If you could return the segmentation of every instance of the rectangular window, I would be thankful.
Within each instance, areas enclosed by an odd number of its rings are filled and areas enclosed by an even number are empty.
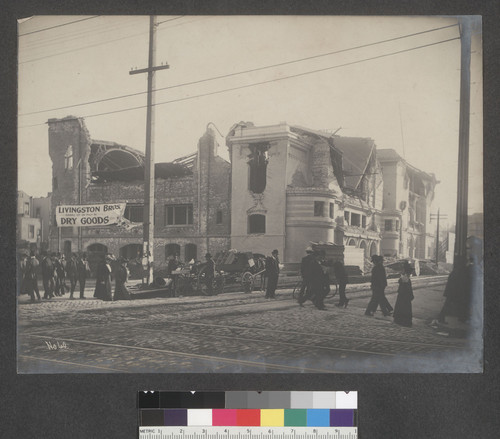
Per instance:
[[[127,204],[127,205],[124,212],[124,217],[130,221],[130,222],[137,223],[142,223],[144,220],[144,207],[143,205],[139,205]]]
[[[361,226],[364,228],[366,228],[366,216],[363,215],[362,218],[362,222]]]
[[[361,224],[361,215],[359,214],[352,213],[351,216],[351,225],[359,227]]]
[[[180,204],[178,205],[169,205],[165,206],[165,225],[189,225],[193,224],[193,204]]]
[[[30,240],[31,239],[33,239],[35,235],[34,233],[35,229],[34,225],[29,225],[29,232],[28,232]]]
[[[216,224],[222,224],[223,215],[221,210],[218,210],[216,216]]]
[[[350,223],[350,212],[348,211],[344,211],[344,219],[347,225],[351,224]]]
[[[24,205],[24,214],[29,216],[30,212],[30,206],[28,202],[25,202]]]
[[[320,201],[315,201],[314,204],[314,216],[320,217],[324,216],[324,202]]]
[[[395,221],[396,226],[395,229],[397,231],[399,231],[399,225],[400,223],[398,219]]]
[[[265,215],[255,214],[254,215],[250,215],[248,218],[248,233],[251,234],[264,234],[266,230]]]
[[[34,215],[38,218],[40,218],[41,214],[41,210],[40,207],[37,207],[36,210],[36,215]]]
[[[329,216],[332,220],[334,217],[334,203],[329,203]]]
[[[392,220],[385,220],[385,231],[392,231]]]

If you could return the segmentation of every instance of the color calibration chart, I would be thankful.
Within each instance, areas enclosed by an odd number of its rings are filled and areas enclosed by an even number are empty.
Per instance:
[[[330,392],[315,391],[311,392],[301,391],[292,392],[278,391],[258,391],[200,392],[196,391],[184,392],[143,391],[138,393],[139,421],[139,439],[357,439],[357,392],[334,391]]]

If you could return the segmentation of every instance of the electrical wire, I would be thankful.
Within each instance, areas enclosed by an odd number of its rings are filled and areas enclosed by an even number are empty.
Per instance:
[[[158,106],[162,105],[194,99],[228,92],[280,81],[295,78],[339,68],[387,57],[420,49],[446,43],[461,39],[459,37],[449,39],[440,41],[393,52],[359,60],[315,70],[304,72],[297,74],[249,84],[201,94],[162,102],[153,104],[154,106]],[[145,105],[100,113],[81,116],[81,118],[88,118],[131,111],[148,107]],[[18,128],[24,128],[46,124],[47,122],[28,126],[22,126]]]
[[[93,16],[70,22],[65,23],[50,27],[41,29],[35,31],[29,32],[23,34],[19,34],[19,37],[28,35],[57,28],[68,25],[87,20],[93,19],[99,17],[99,15],[95,15],[97,16]]]
[[[432,32],[456,26],[458,25],[456,24],[440,27],[392,38],[357,46],[307,57],[252,69],[203,79],[174,85],[155,89],[154,92],[207,82],[239,75],[263,70],[317,58],[359,49],[368,47],[418,35]],[[147,93],[147,91],[143,91],[134,93],[81,103],[60,107],[20,114],[22,116],[36,114],[87,105],[141,95]]]

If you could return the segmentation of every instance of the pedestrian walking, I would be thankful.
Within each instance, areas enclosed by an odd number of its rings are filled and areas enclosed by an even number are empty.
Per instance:
[[[112,301],[112,287],[111,283],[112,275],[112,270],[111,265],[112,259],[110,255],[106,255],[105,260],[98,265],[96,275],[96,284],[94,296],[95,297],[105,301]]]
[[[346,297],[345,290],[346,292],[346,286],[348,282],[348,276],[344,264],[340,261],[336,261],[333,266],[336,280],[339,288],[339,302],[335,305],[340,308],[347,308],[349,301]]]
[[[391,315],[391,313],[387,306],[387,300],[385,297],[384,291],[387,284],[387,279],[385,269],[383,266],[383,258],[378,255],[372,255],[372,261],[374,264],[371,274],[371,282],[372,296],[364,314],[368,316],[373,316],[379,305],[385,317]]]
[[[27,289],[25,283],[25,277],[26,267],[28,256],[25,254],[23,254],[19,256],[19,262],[18,266],[17,275],[18,295],[19,295],[27,293]]]
[[[128,281],[129,273],[127,266],[128,260],[123,257],[119,259],[119,265],[116,271],[115,278],[115,289],[114,300],[130,300],[131,298],[130,292],[126,286],[126,282]]]
[[[74,299],[73,295],[75,290],[78,279],[77,256],[73,252],[68,258],[66,265],[66,275],[70,283],[70,294],[69,299]]]
[[[77,261],[78,280],[80,289],[80,299],[85,299],[84,293],[85,291],[85,286],[87,277],[90,273],[90,268],[87,259],[86,253],[83,254]]]
[[[201,270],[201,273],[204,273],[205,275],[204,279],[206,287],[206,295],[212,296],[214,293],[213,287],[215,278],[215,263],[210,253],[206,253],[205,258],[206,258],[206,262],[204,266]]]
[[[409,263],[406,260],[403,266],[403,272],[399,280],[398,293],[393,314],[395,323],[402,326],[411,327],[412,325],[412,301],[414,298],[411,280],[411,275],[413,270]]]
[[[280,271],[279,264],[279,253],[276,249],[272,251],[272,255],[266,258],[266,262],[265,266],[266,268],[267,286],[266,293],[265,297],[271,299],[275,299],[275,289],[276,291]]]
[[[312,247],[306,247],[306,256],[302,258],[301,263],[300,270],[302,278],[302,285],[299,294],[298,301],[299,305],[301,305],[310,298],[307,294],[308,288],[310,283],[311,275],[311,264],[315,258],[314,253]],[[312,294],[312,290],[310,293]]]
[[[325,310],[324,299],[330,290],[330,280],[326,268],[321,265],[324,261],[325,254],[322,250],[314,253],[314,258],[310,265],[310,276],[309,287],[310,293],[307,294],[311,299],[315,307],[320,310]]]
[[[35,255],[35,251],[30,251],[30,257],[26,260],[26,264],[24,276],[24,281],[27,291],[31,298],[31,302],[35,302],[35,295],[36,293],[36,298],[39,302],[41,299],[39,292],[38,283],[38,273],[39,263]]]
[[[51,256],[47,252],[43,252],[43,257],[41,262],[41,266],[42,278],[44,290],[44,299],[50,299],[54,297],[55,281],[55,267]]]

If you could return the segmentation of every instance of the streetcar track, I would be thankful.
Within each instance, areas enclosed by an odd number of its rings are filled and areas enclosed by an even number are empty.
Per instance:
[[[280,333],[290,335],[298,335],[314,337],[318,337],[343,340],[347,340],[355,342],[381,342],[380,339],[365,337],[359,337],[306,332],[289,330],[284,330],[269,328],[229,325],[221,325],[217,324],[192,322],[183,320],[176,320],[172,319],[163,321],[166,325],[177,325],[182,324],[194,326],[200,326],[227,329],[234,329],[242,331],[265,332]],[[458,342],[443,344],[427,343],[407,341],[398,340],[384,339],[383,343],[400,344],[406,346],[444,348],[466,348],[462,342]],[[159,331],[162,329],[147,328],[143,327],[144,322],[131,323],[131,326],[138,327],[145,330]],[[78,329],[95,327],[95,322],[87,325],[79,325]],[[52,330],[53,333],[61,332],[66,332],[68,328],[61,328]],[[113,322],[106,325],[107,327],[120,325],[124,322]],[[24,332],[19,336],[26,335],[37,335],[29,332]]]
[[[305,371],[320,373],[339,373],[333,370],[316,369],[312,368],[282,365],[271,363],[262,363],[249,360],[240,360],[214,356],[198,354],[186,353],[163,349],[151,348],[136,346],[129,346],[116,344],[73,339],[65,338],[60,338],[60,340],[65,342],[99,346],[122,349],[136,350],[168,354],[175,356],[212,361],[217,361],[231,364],[244,365],[249,366],[282,370]],[[29,337],[41,338],[46,339],[51,337],[47,335],[40,335],[30,334]]]
[[[110,368],[111,367],[99,366],[91,366],[87,364],[84,364],[66,361],[62,360],[48,359],[40,357],[33,356],[21,354],[18,357],[23,358],[37,360],[48,362],[65,364],[78,366],[86,368],[95,368],[108,370],[116,372],[121,372],[126,374],[127,370]]]

